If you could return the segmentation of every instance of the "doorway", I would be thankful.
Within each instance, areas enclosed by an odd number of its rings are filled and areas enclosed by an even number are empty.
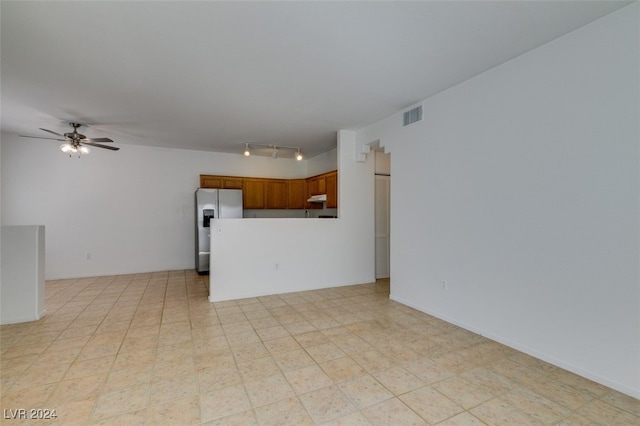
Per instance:
[[[374,208],[375,224],[375,275],[376,279],[381,279],[390,278],[390,181],[391,177],[390,168],[390,154],[386,154],[383,150],[374,150],[375,160],[375,185],[374,194],[375,204]]]

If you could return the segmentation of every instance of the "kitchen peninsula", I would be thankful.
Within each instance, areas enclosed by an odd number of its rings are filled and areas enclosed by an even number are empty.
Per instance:
[[[374,161],[354,162],[355,131],[341,130],[338,134],[335,160],[323,161],[322,156],[294,173],[278,175],[290,183],[292,179],[313,177],[336,169],[338,218],[332,220],[296,218],[257,218],[249,220],[227,219],[216,219],[211,225],[211,250],[209,284],[209,301],[215,302],[331,287],[336,287],[371,282],[375,279],[374,226],[373,208],[364,206],[373,206],[374,192]],[[246,167],[244,172],[235,175],[251,176],[252,168]],[[263,177],[268,177],[268,170],[254,169]]]

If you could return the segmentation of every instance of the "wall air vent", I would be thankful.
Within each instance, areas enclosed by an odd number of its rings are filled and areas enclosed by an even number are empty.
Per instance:
[[[403,113],[403,126],[406,126],[411,124],[422,120],[423,118],[423,108],[422,105],[419,106]]]

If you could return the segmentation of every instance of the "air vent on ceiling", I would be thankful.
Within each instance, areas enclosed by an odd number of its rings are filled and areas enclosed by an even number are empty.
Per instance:
[[[411,124],[422,120],[423,116],[423,109],[422,105],[419,106],[414,108],[408,111],[404,112],[403,117],[403,126],[406,126]]]

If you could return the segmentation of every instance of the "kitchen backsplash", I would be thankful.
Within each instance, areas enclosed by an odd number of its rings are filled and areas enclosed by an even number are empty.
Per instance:
[[[312,218],[317,218],[320,216],[337,216],[337,209],[329,209],[326,208],[322,209],[311,209],[307,210],[301,209],[256,209],[254,210],[245,208],[243,216],[245,218],[303,218],[307,217]]]

